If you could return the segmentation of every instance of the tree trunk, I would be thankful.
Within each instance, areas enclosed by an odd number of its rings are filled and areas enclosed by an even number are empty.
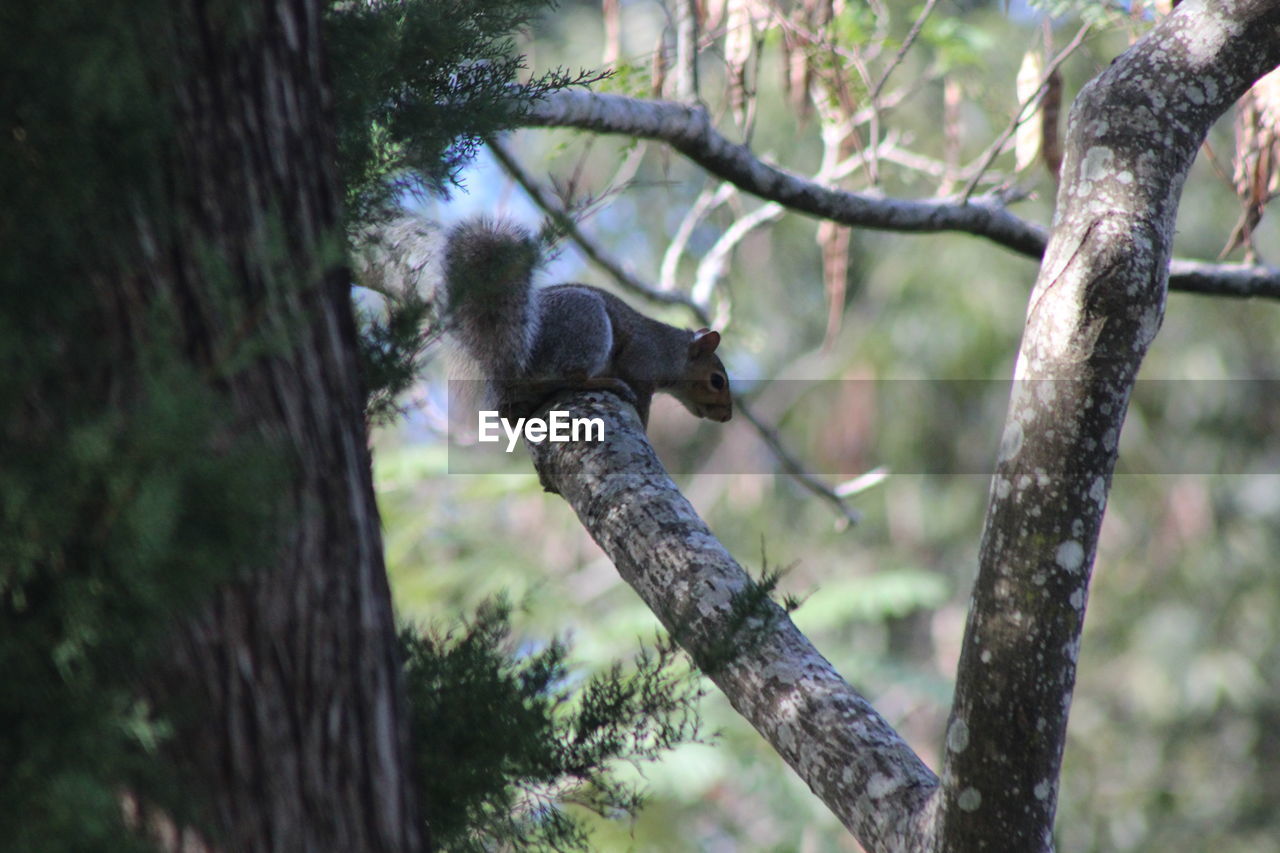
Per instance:
[[[997,845],[1026,851],[1053,849],[1052,826],[1090,577],[1128,401],[1143,358],[1163,319],[1175,221],[1185,176],[1213,122],[1280,59],[1280,1],[1248,0],[1241,2],[1187,2],[1083,89],[1072,108],[1053,233],[1031,298],[989,505],[946,741],[941,832],[942,850],[970,850]]]
[[[339,212],[331,109],[323,49],[322,5],[312,0],[212,4],[188,0],[173,10],[176,77],[171,81],[177,145],[161,165],[172,209],[137,214],[138,239],[147,262],[134,299],[114,299],[114,324],[136,338],[148,334],[148,304],[176,305],[181,347],[222,392],[239,431],[265,437],[289,459],[288,489],[277,505],[276,551],[270,565],[250,568],[198,615],[175,629],[172,655],[150,684],[160,702],[188,709],[168,747],[211,817],[212,845],[229,850],[415,850],[421,846],[408,773],[407,726],[365,429]]]

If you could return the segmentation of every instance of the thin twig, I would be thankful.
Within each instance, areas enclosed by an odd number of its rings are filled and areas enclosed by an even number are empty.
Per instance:
[[[566,210],[551,199],[550,194],[528,175],[501,142],[491,137],[486,143],[502,167],[521,187],[538,208],[546,214],[583,253],[586,258],[611,277],[623,288],[653,303],[681,305],[688,309],[704,324],[710,321],[706,312],[684,294],[676,291],[662,291],[652,287],[624,269],[601,251],[581,230]]]
[[[707,186],[699,195],[686,213],[670,242],[665,252],[660,266],[658,288],[663,291],[675,290],[680,259],[688,242],[697,226],[707,215],[731,198],[737,191],[735,186],[728,182],[721,182],[713,189]]]
[[[1029,118],[1028,109],[1042,98],[1047,88],[1050,77],[1057,69],[1081,44],[1093,25],[1085,22],[1068,45],[1053,59],[1043,71],[1040,84],[1034,93],[1020,104],[1010,123],[979,160],[980,165],[960,195],[961,202],[967,202],[985,173],[1023,122]]]
[[[743,239],[754,230],[778,219],[786,212],[785,207],[775,202],[769,202],[736,219],[698,264],[692,296],[695,303],[703,305],[709,304],[716,285],[722,276],[730,254]]]
[[[841,528],[856,525],[861,519],[860,513],[847,505],[844,499],[821,480],[806,470],[803,465],[782,443],[775,429],[763,422],[755,413],[749,405],[740,399],[735,401],[736,408],[752,425],[757,433],[778,459],[786,473],[801,486],[828,503],[835,509],[841,518]]]
[[[908,33],[898,51],[885,69],[870,95],[870,100],[873,106],[877,103],[879,96],[889,77],[901,62],[919,35],[927,19],[936,5],[937,0],[928,0],[925,6]]]
[[[870,178],[873,186],[879,184],[879,166],[878,157],[874,154],[880,140],[882,113],[879,97],[890,75],[902,61],[920,33],[926,20],[938,1],[929,0],[913,24],[902,44],[871,90],[869,100],[871,114],[869,126],[870,140],[869,150],[873,152],[867,164]]]

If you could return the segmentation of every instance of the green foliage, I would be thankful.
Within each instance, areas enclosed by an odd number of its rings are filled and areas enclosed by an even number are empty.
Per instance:
[[[5,4],[0,10],[0,28],[6,44],[0,58],[0,195],[5,205],[0,214],[0,307],[1,382],[9,392],[29,381],[47,360],[83,358],[96,341],[68,334],[85,308],[85,288],[65,286],[102,268],[104,260],[126,252],[121,238],[130,232],[130,206],[151,204],[156,185],[155,155],[166,142],[165,100],[149,87],[147,79],[163,72],[164,39],[160,36],[144,46],[139,20],[167,21],[162,3],[113,0],[98,4],[57,0],[38,4]]]
[[[89,413],[61,423],[60,429],[23,434],[11,429],[0,448],[0,670],[7,674],[0,688],[0,767],[0,836],[15,850],[131,849],[121,821],[118,797],[125,787],[153,802],[181,808],[167,793],[174,785],[151,761],[167,729],[135,695],[133,680],[158,650],[175,614],[190,610],[217,581],[227,579],[235,568],[261,556],[265,543],[258,538],[269,512],[262,495],[272,494],[280,467],[266,451],[251,448],[213,451],[219,434],[216,401],[183,369],[150,376],[146,394],[127,410]]]
[[[460,633],[428,634],[406,629],[401,636],[413,724],[413,760],[433,843],[443,850],[490,850],[501,847],[525,850],[587,849],[586,830],[565,807],[578,806],[609,817],[635,815],[642,801],[636,788],[615,778],[611,769],[617,763],[649,760],[678,744],[699,738],[695,705],[701,694],[690,674],[676,670],[677,658],[672,646],[660,643],[653,652],[641,651],[628,675],[619,664],[573,688],[565,644],[557,640],[539,651],[522,651],[512,647],[509,606],[489,601]]]
[[[0,836],[7,851],[135,850],[144,846],[123,823],[120,798],[126,791],[180,815],[196,805],[176,801],[179,787],[154,759],[169,730],[164,720],[136,694],[136,677],[154,660],[176,617],[201,602],[215,583],[262,556],[270,496],[284,467],[268,448],[231,439],[225,401],[187,361],[174,336],[175,312],[160,299],[137,329],[110,328],[119,302],[135,297],[138,221],[171,222],[162,183],[172,146],[166,81],[174,78],[169,37],[179,30],[167,3],[123,0],[92,3],[5,4],[0,16],[6,44],[0,55],[0,196],[6,200],[0,222],[0,495],[0,778]]]
[[[820,590],[808,598],[803,612],[806,630],[821,630],[834,628],[854,620],[866,622],[905,617],[917,611],[929,611],[945,603],[949,592],[947,583],[939,574],[913,569],[897,569],[885,567],[873,575],[834,580],[823,584]]]
[[[415,293],[411,293],[388,302],[384,313],[356,306],[360,330],[358,357],[367,392],[366,403],[366,417],[373,426],[390,423],[403,412],[395,401],[416,382],[423,365],[423,355],[435,336],[425,332],[433,315],[433,304]]]
[[[404,191],[444,190],[473,155],[483,136],[511,126],[528,101],[558,88],[597,79],[597,75],[552,71],[524,83],[516,82],[525,60],[515,53],[513,33],[550,5],[552,0],[380,0],[368,3],[337,0],[329,5],[326,24],[334,81],[340,170],[345,180],[348,212],[354,221],[365,220]]]
[[[1031,0],[1028,5],[1055,19],[1071,16],[1078,16],[1082,21],[1101,26],[1114,25],[1122,21],[1129,13],[1124,5],[1101,2],[1097,0]],[[1146,14],[1151,15],[1154,10],[1147,10]]]
[[[986,54],[996,46],[990,33],[957,17],[930,17],[921,31],[921,39],[936,51],[938,64],[948,70],[966,68],[983,68]]]
[[[444,191],[474,154],[483,137],[514,125],[529,102],[553,90],[600,79],[600,75],[553,70],[525,82],[516,82],[525,58],[516,53],[514,34],[554,0],[382,0],[370,3],[336,0],[329,5],[326,22],[335,93],[339,170],[344,183],[348,220],[353,226],[378,217],[401,195]],[[429,316],[429,304],[412,297],[389,306],[382,318],[363,311],[360,358],[368,394],[367,411],[371,423],[386,423],[398,414],[395,398],[412,384],[421,368],[421,355],[428,342],[420,332]]]
[[[794,596],[784,595],[780,606],[774,597],[786,570],[770,570],[766,561],[759,578],[751,578],[745,588],[733,594],[730,599],[730,607],[722,633],[709,644],[698,657],[697,663],[704,672],[713,674],[731,660],[738,658],[768,636],[776,621],[799,608],[801,601]]]
[[[828,36],[835,43],[852,46],[864,45],[875,35],[876,27],[875,15],[869,7],[863,4],[847,4],[834,16],[827,29]]]

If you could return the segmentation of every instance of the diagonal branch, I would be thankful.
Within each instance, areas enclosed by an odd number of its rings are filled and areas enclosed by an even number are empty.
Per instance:
[[[982,237],[1011,250],[1037,259],[1043,255],[1047,240],[1047,230],[1008,211],[1001,193],[986,193],[963,202],[953,198],[912,200],[894,199],[832,188],[762,161],[747,147],[730,141],[715,129],[706,111],[699,107],[576,90],[555,92],[532,106],[520,122],[526,126],[577,128],[607,134],[618,134],[665,142],[714,175],[764,199],[774,201],[796,211],[855,227],[915,233],[953,231]],[[1280,298],[1280,269],[1258,265],[1212,264],[1195,261],[1174,261],[1170,270],[1169,289],[1223,296]]]
[[[916,19],[894,56],[881,74],[870,94],[869,100],[873,105],[877,104],[884,87],[892,73],[901,63],[920,34],[929,16],[937,4],[937,0],[928,0]]]
[[[581,392],[559,397],[552,406],[572,417],[600,418],[605,439],[598,442],[545,442],[531,446],[540,478],[563,496],[621,574],[735,707],[759,732],[868,850],[927,850],[938,779],[861,694],[841,678],[777,604],[769,600],[709,530],[663,469],[632,410],[611,393]]]

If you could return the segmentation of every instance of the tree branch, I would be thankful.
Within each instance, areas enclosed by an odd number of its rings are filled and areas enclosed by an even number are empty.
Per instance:
[[[854,493],[841,493],[807,470],[801,461],[790,452],[783,443],[776,429],[764,421],[749,404],[739,398],[735,404],[742,416],[748,420],[786,472],[799,485],[817,497],[829,503],[840,516],[838,524],[841,529],[858,524],[861,520],[861,514],[846,503],[846,499]]]
[[[1161,324],[1177,207],[1186,173],[1211,125],[1256,79],[1280,61],[1280,2],[1202,2],[1190,0],[1081,91],[1070,117],[1054,233],[1033,291],[991,495],[946,742],[939,850],[971,850],[994,844],[1026,851],[1051,849],[1060,770],[1092,566],[1127,406],[1141,360]]]
[[[1219,263],[1175,259],[1170,263],[1169,290],[1207,295],[1237,297],[1264,297],[1280,299],[1280,269],[1256,264]]]
[[[1043,251],[1046,232],[1006,211],[999,195],[980,195],[964,205],[937,199],[910,201],[882,198],[829,188],[759,160],[747,147],[732,142],[716,131],[704,109],[669,102],[642,100],[617,95],[565,90],[553,94],[535,104],[523,118],[523,125],[569,127],[664,141],[711,173],[765,199],[780,203],[792,209],[851,226],[912,232],[960,231],[981,236],[1020,253],[1037,256]]]
[[[776,603],[758,594],[759,588],[705,525],[662,468],[633,410],[609,392],[576,392],[552,401],[552,407],[576,418],[600,418],[605,440],[531,444],[535,465],[543,482],[560,493],[620,572],[681,645],[748,720],[869,851],[927,849],[938,779],[864,697],[840,677]]]
[[[936,5],[937,0],[927,0],[924,6],[894,56],[881,74],[870,94],[869,100],[873,105],[877,104],[884,87],[893,71],[899,66],[921,32],[926,21]]]
[[[1047,242],[1047,230],[1007,211],[1002,193],[989,193],[973,197],[966,203],[953,198],[912,200],[892,199],[831,188],[760,160],[748,147],[729,141],[714,128],[706,111],[700,107],[567,89],[552,94],[533,105],[521,121],[525,126],[577,128],[607,134],[618,134],[665,142],[712,174],[766,200],[774,201],[796,211],[855,227],[915,233],[956,232],[972,234],[1029,257],[1041,258]],[[1174,261],[1168,285],[1173,290],[1233,297],[1260,296],[1280,299],[1280,269],[1258,265],[1216,264],[1196,261]]]

